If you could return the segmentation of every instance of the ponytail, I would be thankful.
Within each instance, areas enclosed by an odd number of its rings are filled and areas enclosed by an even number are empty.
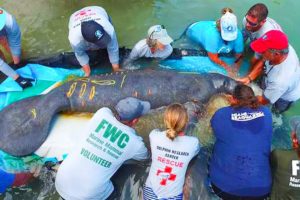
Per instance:
[[[188,116],[186,108],[181,104],[176,103],[167,107],[167,108],[164,114],[164,122],[166,126],[167,130],[166,131],[166,136],[173,141],[178,135],[178,133],[182,132],[185,128],[187,124],[188,120]]]
[[[173,129],[167,129],[166,132],[167,137],[173,141],[177,136],[178,133]]]

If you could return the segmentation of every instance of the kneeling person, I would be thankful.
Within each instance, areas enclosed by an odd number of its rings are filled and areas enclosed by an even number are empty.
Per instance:
[[[119,47],[117,39],[115,30],[112,24],[109,16],[105,10],[101,7],[95,6],[90,6],[77,11],[71,15],[69,23],[69,34],[68,38],[70,42],[71,46],[75,53],[75,55],[83,70],[85,74],[85,76],[89,76],[91,72],[89,61],[89,57],[86,52],[87,50],[106,49],[108,53],[109,59],[112,65],[113,71],[119,71]]]
[[[127,58],[126,63],[128,63],[142,57],[153,58],[157,58],[164,59],[168,57],[172,52],[174,48],[169,44],[174,41],[173,40],[168,34],[164,26],[160,25],[155,25],[149,28],[147,38],[141,40],[135,45],[130,54],[128,60]]]
[[[164,114],[164,120],[167,131],[161,131],[157,129],[153,130],[149,135],[152,155],[152,162],[150,170],[143,192],[144,200],[165,199],[172,199],[183,200],[183,188],[187,167],[192,158],[198,154],[200,147],[198,139],[194,137],[185,135],[184,130],[188,122],[188,115],[187,111],[183,105],[175,103],[167,107],[167,108]]]
[[[116,112],[115,116],[109,108],[104,107],[97,111],[91,120],[87,130],[89,134],[68,156],[63,162],[58,170],[55,185],[57,190],[61,197],[67,200],[72,199],[107,199],[114,189],[114,187],[110,179],[122,164],[125,161],[129,159],[142,160],[148,158],[148,151],[143,142],[141,137],[137,136],[134,129],[129,127],[134,125],[138,120],[136,119],[150,110],[150,106],[149,102],[145,102],[134,98],[129,97],[119,102],[115,107]],[[121,122],[115,119],[119,117]]]

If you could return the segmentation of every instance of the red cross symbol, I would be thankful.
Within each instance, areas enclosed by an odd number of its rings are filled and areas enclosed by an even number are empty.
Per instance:
[[[166,166],[164,170],[163,171],[161,170],[157,170],[157,174],[156,175],[161,177],[161,180],[160,185],[166,185],[168,179],[170,181],[175,181],[176,177],[176,175],[171,173],[172,172],[172,168],[167,166]]]
[[[86,10],[82,10],[74,16],[78,17],[76,16],[80,15],[86,15],[88,11],[89,12],[92,10],[90,9]]]

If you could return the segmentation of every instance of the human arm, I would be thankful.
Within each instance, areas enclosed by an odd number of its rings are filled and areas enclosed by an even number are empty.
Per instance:
[[[229,75],[233,75],[232,72],[231,68],[230,67],[227,63],[223,61],[219,58],[218,53],[214,53],[208,52],[208,56],[212,62],[216,63],[216,64],[221,66],[222,67],[227,71]]]
[[[119,47],[117,39],[116,34],[117,33],[113,32],[111,40],[108,45],[107,48],[109,59],[112,65],[113,71],[119,71],[120,68],[119,63]]]
[[[6,75],[10,77],[16,81],[19,85],[21,87],[24,89],[28,87],[32,86],[32,85],[31,81],[35,81],[34,80],[29,78],[25,78],[21,76],[14,70],[8,65],[0,58],[0,71],[4,73]]]
[[[74,52],[77,59],[77,60],[82,67],[83,72],[84,70],[85,76],[89,76],[91,72],[90,66],[89,63],[89,57],[87,53],[86,52],[87,47],[86,46],[82,40],[81,42],[75,45],[74,46],[71,42],[71,46]]]
[[[18,64],[20,63],[21,51],[21,32],[18,24],[17,23],[15,18],[9,14],[7,16],[7,22],[5,28],[7,36],[8,43],[10,48],[10,52],[11,52],[14,64]]]
[[[14,79],[14,80],[18,78],[18,76],[19,76],[15,70],[14,70],[6,63],[0,58],[0,71],[4,73],[5,75]]]
[[[141,42],[141,41],[136,44],[134,46],[125,62],[128,64],[129,63],[134,61],[143,56],[141,53],[142,52],[142,48],[140,44]],[[145,44],[145,47],[147,47],[146,45],[148,44]]]
[[[237,76],[240,69],[241,64],[243,61],[243,55],[241,52],[240,54],[236,54],[235,56],[235,60],[232,66],[232,70],[235,75]]]
[[[263,96],[257,96],[258,102],[263,105],[269,104],[270,103],[268,99],[262,95]]]
[[[244,77],[236,79],[238,81],[244,84],[248,84],[252,81],[256,79],[258,76],[262,74],[263,69],[264,65],[264,61],[263,60],[259,60],[255,65],[251,67],[253,69]]]
[[[272,80],[268,79],[266,83],[266,87],[263,92],[263,99],[259,100],[263,102],[267,101],[266,105],[268,103],[274,104],[288,89],[288,87],[286,83],[281,81],[279,82],[277,77]]]
[[[233,41],[234,43],[233,51],[235,52],[235,60],[232,66],[232,69],[236,76],[239,71],[240,67],[240,66],[243,60],[244,44],[243,37],[241,32],[238,28],[238,34],[236,40]]]
[[[132,159],[140,161],[141,160],[145,160],[149,158],[149,152],[145,145],[145,143],[143,142],[141,137],[138,137],[138,141],[139,140],[137,144],[136,145],[136,151],[133,156]]]

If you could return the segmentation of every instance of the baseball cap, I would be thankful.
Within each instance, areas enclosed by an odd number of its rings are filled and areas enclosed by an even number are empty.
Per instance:
[[[290,126],[293,132],[294,130],[297,136],[299,142],[300,140],[300,116],[294,116],[290,119],[289,124],[290,122]]]
[[[221,29],[221,36],[223,40],[228,41],[232,41],[236,39],[237,37],[238,32],[237,23],[237,17],[233,14],[229,12],[227,12],[221,17],[220,21]]]
[[[278,30],[272,30],[266,33],[258,39],[252,42],[250,45],[253,50],[258,53],[262,53],[269,49],[282,50],[286,49],[289,45],[287,36],[282,32]]]
[[[115,107],[115,108],[119,115],[121,120],[127,120],[129,121],[139,117],[149,112],[150,110],[150,103],[147,101],[142,101],[136,98],[132,97],[128,97],[124,99],[123,99],[120,101],[118,103]]]
[[[164,45],[167,45],[171,43],[172,41],[173,43],[173,39],[168,35],[167,31],[164,26],[160,25],[153,25],[155,26],[151,26],[148,30],[148,37],[151,39],[155,39]]]
[[[1,7],[0,10],[0,30],[2,30],[5,25],[6,21],[6,14],[5,9],[4,11]]]
[[[81,23],[81,30],[83,38],[87,41],[93,43],[102,48],[106,48],[111,39],[107,32],[104,29],[100,24],[94,21],[85,21]]]

